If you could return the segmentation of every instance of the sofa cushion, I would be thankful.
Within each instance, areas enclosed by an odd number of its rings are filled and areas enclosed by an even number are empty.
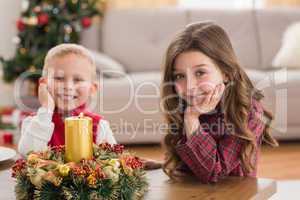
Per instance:
[[[186,25],[186,12],[182,9],[151,9],[109,10],[106,14],[103,24],[103,50],[104,52],[117,60],[126,67],[126,71],[131,72],[136,72],[158,70],[160,69],[164,53],[170,41],[174,36],[175,33]]]
[[[300,22],[297,22],[297,23],[290,25],[285,32],[283,37],[282,44],[282,45],[279,51],[273,60],[272,65],[275,67],[281,67],[296,68],[300,68]]]
[[[197,21],[210,20],[214,22],[223,27],[228,34],[232,43],[234,49],[241,65],[247,68],[253,68],[257,69],[261,68],[259,61],[259,56],[257,35],[255,23],[254,18],[253,11],[249,10],[224,10],[212,9],[214,10],[206,9],[193,9],[188,12],[189,19],[187,20],[191,23]]]
[[[116,114],[116,117],[123,117],[122,113],[126,113],[127,117],[129,120],[132,118],[136,120],[135,116],[127,113],[137,113],[140,115],[147,115],[151,116],[152,113],[160,114],[159,108],[160,90],[160,86],[161,76],[159,71],[150,71],[148,72],[139,72],[127,74],[123,77],[118,79],[102,79],[100,84],[101,86],[100,96],[102,100],[100,100],[102,108],[100,108],[101,113],[105,115]]]
[[[159,88],[161,76],[159,71],[139,72],[127,74],[123,77],[118,79],[106,78],[102,79],[99,102],[98,109],[103,116],[110,122],[111,127],[118,142],[125,143],[139,143],[160,142],[165,132],[165,131],[161,125],[163,123],[163,119],[159,104],[160,100],[160,92]]]
[[[272,61],[276,54],[280,48],[282,39],[284,32],[290,24],[300,21],[300,8],[275,8],[273,9],[265,9],[257,10],[256,13],[259,34],[261,46],[262,62],[262,67],[268,68],[272,65]]]
[[[261,90],[263,90],[265,97],[263,100],[264,105],[270,110],[272,111],[275,117],[275,120],[273,124],[274,129],[280,132],[285,132],[288,125],[295,125],[300,124],[300,119],[298,116],[300,112],[300,99],[299,95],[300,81],[300,70],[284,69],[276,69],[265,71],[259,70],[255,70],[251,69],[246,71],[249,77],[253,82],[255,87]]]
[[[124,76],[126,73],[124,67],[117,61],[111,58],[107,55],[96,51],[91,51],[92,54],[94,58],[97,71],[97,73],[101,73],[105,76],[107,77],[118,78]]]

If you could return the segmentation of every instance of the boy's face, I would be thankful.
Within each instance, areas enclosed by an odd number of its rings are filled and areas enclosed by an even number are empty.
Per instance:
[[[93,80],[93,68],[91,64],[88,59],[80,55],[71,54],[60,57],[55,57],[49,61],[48,66],[47,75],[48,73],[48,87],[49,91],[53,98],[56,106],[59,110],[66,111],[70,111],[78,107],[87,102],[92,93],[96,92],[97,88],[97,84]]]

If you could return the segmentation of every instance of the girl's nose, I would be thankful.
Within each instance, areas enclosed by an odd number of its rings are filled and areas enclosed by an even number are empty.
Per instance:
[[[187,87],[186,85],[188,93],[195,91],[197,88],[197,80],[193,77],[187,77]]]

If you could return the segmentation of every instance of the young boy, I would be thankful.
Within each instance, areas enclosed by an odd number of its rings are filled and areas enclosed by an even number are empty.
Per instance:
[[[35,151],[44,150],[48,146],[64,145],[64,118],[70,116],[75,116],[82,112],[87,116],[91,117],[93,121],[93,139],[96,144],[103,142],[107,142],[114,145],[116,142],[109,125],[108,121],[104,120],[100,115],[94,114],[86,111],[85,107],[90,97],[97,91],[96,74],[96,68],[94,60],[89,51],[80,45],[72,44],[61,44],[51,49],[46,56],[43,71],[43,75],[40,80],[39,91],[38,95],[41,106],[37,111],[36,115],[25,118],[22,124],[21,131],[21,137],[18,145],[18,149],[21,154],[25,155],[31,150]]]
[[[36,115],[25,118],[22,124],[21,131],[21,137],[18,146],[18,152],[25,156],[29,151],[37,151],[44,150],[49,146],[64,145],[64,118],[70,116],[76,116],[83,112],[85,116],[91,117],[93,121],[93,137],[94,143],[98,144],[103,142],[107,142],[111,144],[116,144],[116,141],[111,130],[108,122],[99,115],[92,113],[86,111],[85,107],[90,97],[97,92],[96,73],[96,67],[93,58],[88,50],[80,45],[72,44],[61,44],[51,49],[46,56],[43,71],[43,75],[40,80],[39,91],[39,99],[41,106],[37,111]],[[155,169],[161,167],[161,163],[148,159],[142,159],[144,163],[145,169]]]

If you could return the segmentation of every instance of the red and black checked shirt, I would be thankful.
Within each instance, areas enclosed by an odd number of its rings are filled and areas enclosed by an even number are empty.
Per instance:
[[[258,151],[261,143],[262,133],[264,129],[263,116],[263,109],[261,104],[253,99],[250,113],[248,117],[248,128],[254,133],[258,146],[257,151],[254,156],[253,162],[255,166],[255,170],[249,174],[245,174],[241,166],[241,162],[239,158],[242,142],[240,138],[233,136],[234,132],[230,134],[230,127],[225,126],[224,119],[224,115],[220,110],[214,114],[200,116],[200,121],[201,127],[189,139],[185,139],[176,146],[176,150],[179,156],[188,168],[197,176],[200,181],[205,183],[212,182],[216,182],[221,178],[228,176],[256,176],[257,164],[258,156],[259,152]]]

